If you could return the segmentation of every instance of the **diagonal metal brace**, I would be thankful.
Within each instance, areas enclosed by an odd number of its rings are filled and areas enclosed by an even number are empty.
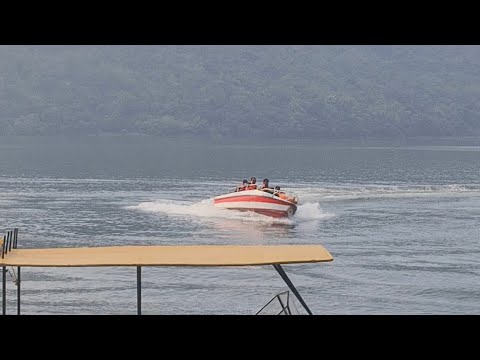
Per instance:
[[[313,314],[310,310],[305,302],[295,287],[288,277],[283,269],[280,264],[272,264],[275,269],[280,275],[285,282],[293,293],[294,293],[297,298],[308,313],[309,315],[313,315]]]

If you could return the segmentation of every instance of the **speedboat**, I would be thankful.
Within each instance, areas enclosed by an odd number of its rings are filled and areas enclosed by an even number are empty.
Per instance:
[[[214,198],[214,206],[216,207],[242,211],[249,211],[277,218],[293,216],[297,209],[298,197],[294,195],[289,195],[282,191],[278,191],[271,189],[260,190],[256,189],[254,190],[247,190],[231,192]]]

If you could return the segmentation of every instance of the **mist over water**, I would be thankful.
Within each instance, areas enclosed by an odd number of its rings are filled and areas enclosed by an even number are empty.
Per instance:
[[[264,144],[260,147],[175,143],[152,138],[130,139],[108,138],[88,139],[89,146],[85,148],[81,139],[55,142],[6,139],[0,143],[0,223],[4,231],[19,226],[19,247],[31,248],[124,245],[239,244],[250,245],[279,244],[322,244],[332,253],[335,261],[325,264],[288,265],[284,268],[315,314],[480,314],[479,256],[480,230],[480,149],[473,147],[427,147],[405,148],[345,147],[301,145],[286,147]],[[147,314],[253,314],[277,293],[286,290],[286,285],[269,266],[224,268],[195,268],[154,267],[143,269],[143,312]],[[22,268],[22,312],[29,314],[136,314],[135,268]],[[268,177],[271,183],[297,195],[300,200],[296,214],[290,219],[276,219],[257,214],[213,208],[213,198],[228,191],[249,176]],[[7,290],[9,314],[14,312],[15,287],[10,281]]]

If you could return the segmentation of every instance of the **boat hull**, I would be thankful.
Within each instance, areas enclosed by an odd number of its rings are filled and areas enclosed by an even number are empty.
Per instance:
[[[264,191],[256,190],[249,190],[245,191],[235,192],[215,197],[214,202],[215,207],[223,208],[240,211],[250,211],[264,215],[277,218],[288,217],[294,215],[297,209],[296,204],[280,198],[279,197]]]

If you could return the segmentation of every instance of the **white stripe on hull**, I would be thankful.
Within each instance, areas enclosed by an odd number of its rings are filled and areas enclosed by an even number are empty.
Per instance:
[[[254,195],[255,196],[259,196],[268,198],[272,198],[275,196],[265,191],[255,190],[246,190],[244,191],[234,192],[218,196],[213,199],[220,199],[233,197],[246,196],[250,196]]]

